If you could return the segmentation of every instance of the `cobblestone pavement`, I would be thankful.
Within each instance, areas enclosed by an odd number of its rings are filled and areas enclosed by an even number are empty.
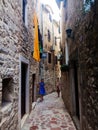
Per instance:
[[[71,118],[70,117],[70,116],[64,106],[64,104],[62,98],[58,98],[56,93],[55,92],[50,94],[44,97],[44,101],[40,102],[37,102],[35,107],[32,111],[29,118],[24,125],[22,129],[23,130],[76,130],[76,129],[73,123]]]

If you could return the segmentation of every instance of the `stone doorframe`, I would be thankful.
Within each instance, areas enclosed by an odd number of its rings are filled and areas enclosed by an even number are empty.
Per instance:
[[[26,83],[26,113],[28,116],[29,112],[29,60],[24,57],[21,55],[19,55],[19,96],[18,109],[18,117],[19,121],[18,119],[19,123],[19,130],[21,129],[21,64],[24,63],[27,65],[27,70]]]
[[[72,107],[72,117],[76,125],[77,129],[81,129],[82,130],[81,128],[82,118],[82,109],[81,102],[82,102],[81,99],[82,97],[81,90],[82,92],[81,88],[80,83],[81,85],[81,74],[80,69],[77,63],[77,73],[78,87],[78,91],[79,105],[79,109],[80,119],[77,118],[76,113],[76,104],[75,95],[75,91],[74,76],[74,71],[73,64],[71,64],[70,68],[71,66],[70,71],[70,83],[71,89],[70,87],[71,91],[70,89],[71,99],[71,101],[72,105],[71,103]]]

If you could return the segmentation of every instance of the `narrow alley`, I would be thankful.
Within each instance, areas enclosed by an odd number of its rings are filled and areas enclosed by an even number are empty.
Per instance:
[[[0,0],[0,130],[98,130],[98,0]],[[59,98],[59,93],[62,95]]]
[[[22,130],[76,130],[74,125],[70,116],[65,108],[63,101],[61,97],[58,98],[56,92],[52,92],[54,93],[49,94],[44,97],[44,101],[40,102],[37,102],[30,115],[23,127]]]

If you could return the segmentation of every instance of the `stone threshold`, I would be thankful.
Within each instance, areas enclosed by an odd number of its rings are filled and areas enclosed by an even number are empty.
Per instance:
[[[29,114],[25,114],[22,119],[21,122],[21,129],[29,116]]]

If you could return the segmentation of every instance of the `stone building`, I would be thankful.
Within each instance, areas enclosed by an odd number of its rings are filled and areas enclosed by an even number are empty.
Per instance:
[[[97,130],[98,128],[98,86],[98,81],[97,77],[98,71],[98,43],[97,45],[98,37],[98,1],[96,0],[83,0],[72,0],[74,1],[69,0],[65,0],[64,2],[63,0],[62,13],[63,19],[62,26],[65,28],[61,31],[65,32],[63,35],[63,45],[61,46],[65,46],[65,53],[63,49],[63,53],[64,57],[61,69],[62,71],[62,75],[61,77],[63,86],[62,89],[62,96],[66,105],[66,106],[72,117],[77,127],[77,129],[82,130]]]
[[[53,11],[51,7],[49,5],[41,3],[41,1],[37,1],[37,8],[36,8],[38,16],[39,26],[42,38],[43,47],[43,51],[42,58],[40,64],[40,78],[44,78],[45,83],[46,85],[45,84],[47,94],[55,90],[55,82],[57,75],[60,75],[56,72],[59,68],[59,64],[57,64],[57,53],[60,49],[58,48],[60,48],[59,43],[60,45],[60,39],[55,39],[57,38],[55,37],[60,37],[59,30],[59,23],[54,20],[53,17]],[[56,44],[58,45],[55,45],[55,40],[56,40]],[[56,68],[57,68],[58,68],[57,70]],[[51,82],[52,81],[54,82]]]
[[[19,0],[11,1],[13,0],[8,1],[4,0],[0,0],[0,129],[3,130],[9,129],[10,130],[19,130],[22,126],[23,122],[29,114],[31,107],[32,103],[35,99],[35,97],[34,93],[36,90],[35,85],[38,80],[38,74],[39,70],[38,67],[39,63],[38,63],[32,58],[33,44],[33,11],[34,1],[28,0]]]
[[[54,39],[54,44],[53,45],[54,49],[54,53],[55,59],[54,58],[55,66],[55,74],[56,78],[60,78],[61,76],[60,65],[61,51],[61,34],[60,25],[60,21],[58,20],[59,21],[53,20],[53,25]]]

